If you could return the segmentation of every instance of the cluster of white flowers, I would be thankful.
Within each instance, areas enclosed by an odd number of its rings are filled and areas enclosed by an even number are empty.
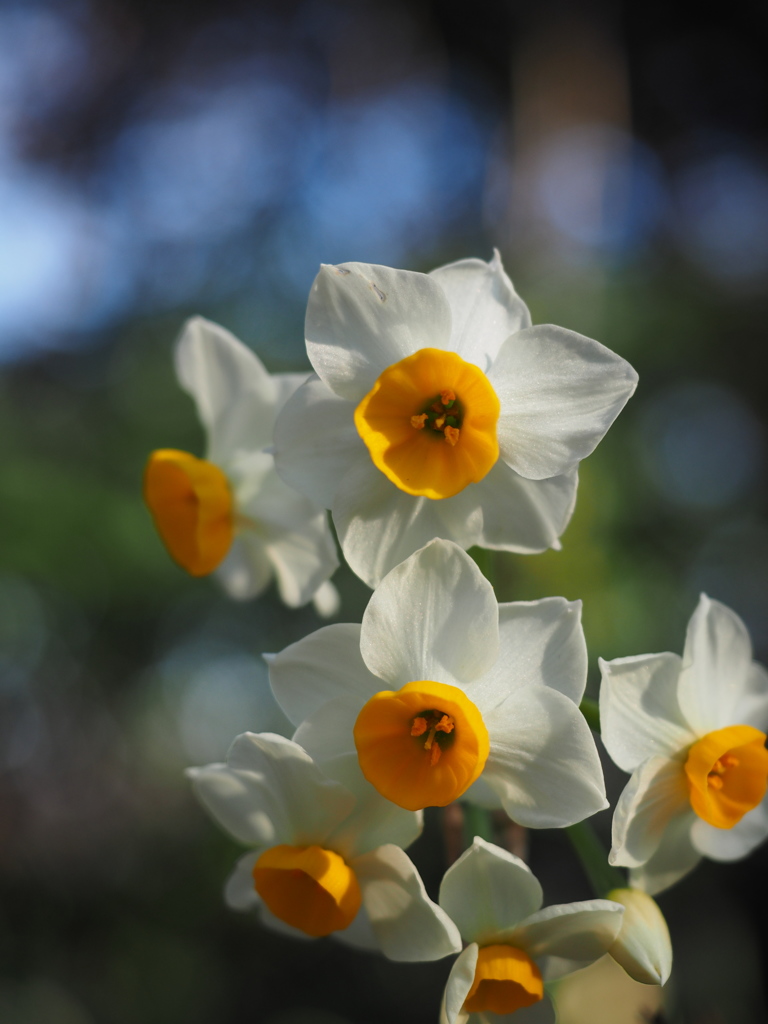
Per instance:
[[[611,864],[629,868],[629,888],[618,886],[590,901],[542,908],[542,889],[525,862],[479,837],[447,871],[435,904],[405,850],[420,833],[423,808],[463,801],[502,811],[525,828],[558,828],[578,823],[608,806],[597,746],[581,710],[588,667],[580,604],[557,597],[501,604],[466,549],[475,546],[525,554],[556,547],[575,506],[578,462],[592,452],[634,390],[637,375],[625,361],[595,341],[559,327],[535,326],[496,255],[490,263],[469,259],[424,274],[360,264],[322,267],[312,288],[306,318],[307,353],[314,375],[269,375],[255,356],[222,328],[196,317],[186,325],[176,349],[177,378],[194,399],[209,440],[205,459],[167,448],[152,453],[145,476],[145,498],[170,555],[193,576],[215,572],[231,597],[255,597],[275,575],[281,598],[292,607],[313,600],[321,614],[334,614],[339,600],[329,578],[338,564],[325,510],[330,509],[344,559],[374,590],[360,624],[331,624],[267,658],[274,696],[295,728],[293,738],[247,733],[235,738],[226,763],[188,770],[196,792],[216,820],[250,850],[237,864],[225,890],[230,907],[256,910],[267,925],[301,938],[327,936],[407,962],[457,955],[443,998],[441,1022],[554,1021],[545,983],[609,954],[639,982],[664,984],[671,970],[670,934],[652,896],[678,880],[704,855],[724,861],[742,857],[768,834],[768,673],[753,662],[747,632],[735,613],[703,596],[689,628],[684,655],[658,654],[602,662],[600,714],[604,744],[617,765],[632,775],[615,811]]]

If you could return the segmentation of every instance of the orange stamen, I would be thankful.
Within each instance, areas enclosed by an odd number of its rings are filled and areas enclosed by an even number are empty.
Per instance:
[[[455,727],[455,724],[452,718],[446,714],[443,714],[440,720],[435,727],[436,731],[448,733],[452,732]]]
[[[428,417],[427,413],[422,413],[422,414],[411,416],[411,426],[419,430],[423,429],[426,421]]]
[[[434,744],[431,749],[430,764],[433,768],[437,764],[441,756],[442,751],[439,744]]]
[[[455,392],[451,389],[442,389],[440,392],[440,396],[442,404],[446,406],[455,401],[456,397]]]
[[[453,448],[457,444],[460,434],[460,430],[449,425],[444,430],[445,439]]]
[[[427,720],[422,717],[416,717],[413,721],[411,732],[411,736],[417,737],[423,735],[427,729]]]

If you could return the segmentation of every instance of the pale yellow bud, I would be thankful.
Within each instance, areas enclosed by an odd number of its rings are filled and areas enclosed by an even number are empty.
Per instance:
[[[609,953],[631,978],[645,984],[663,985],[669,977],[672,965],[672,950],[669,932],[664,917],[655,901],[642,890],[626,888],[612,890],[606,898],[626,907],[620,931]]]

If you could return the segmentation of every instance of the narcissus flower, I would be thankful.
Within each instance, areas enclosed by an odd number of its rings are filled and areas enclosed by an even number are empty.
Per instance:
[[[450,539],[466,549],[472,546],[531,553],[557,546],[575,503],[578,462],[593,451],[635,388],[638,376],[628,363],[595,341],[556,326],[533,326],[526,305],[518,298],[497,253],[489,264],[472,258],[436,269],[429,275],[358,263],[322,267],[311,290],[306,317],[307,352],[318,377],[310,379],[287,404],[275,427],[277,469],[288,483],[330,508],[345,556],[355,573],[372,586],[407,556],[434,537]]]
[[[554,1024],[555,1014],[544,988],[545,982],[589,965],[611,948],[619,932],[625,909],[620,904],[601,899],[542,908],[542,888],[523,860],[476,836],[472,845],[444,875],[438,902],[456,923],[463,939],[469,943],[453,965],[445,991],[441,1012],[441,1024],[487,1024],[508,1019],[516,1024]]]
[[[603,676],[600,698],[602,737],[610,756],[620,768],[633,774],[614,811],[612,863],[629,867],[632,885],[653,894],[665,889],[691,870],[702,856],[728,862],[745,856],[768,835],[768,752],[765,747],[768,724],[768,672],[753,660],[749,635],[741,619],[727,607],[702,595],[689,624],[683,657],[670,653],[628,657],[600,663]]]
[[[171,557],[194,577],[215,572],[230,596],[241,599],[258,596],[276,575],[280,597],[292,608],[314,599],[319,614],[333,614],[338,606],[338,594],[328,580],[339,563],[325,512],[314,502],[285,484],[276,472],[271,447],[274,418],[292,393],[307,379],[305,374],[269,374],[255,355],[224,328],[196,316],[187,322],[176,346],[175,359],[178,381],[194,400],[208,439],[206,458],[202,459],[181,450],[163,449],[152,452],[145,471],[144,496],[159,533]]]
[[[415,961],[439,959],[462,948],[456,928],[444,911],[430,901],[414,865],[402,849],[420,835],[421,817],[392,806],[359,778],[354,791],[324,777],[301,747],[279,735],[244,733],[233,742],[226,763],[187,770],[199,799],[224,829],[253,850],[240,859],[226,886],[225,899],[234,910],[257,910],[266,925],[300,938],[332,935],[345,943],[367,949],[378,949],[393,960]]]
[[[498,605],[492,588],[469,556],[454,543],[436,539],[391,571],[373,593],[360,625],[342,624],[325,627],[269,658],[272,690],[287,716],[298,727],[295,736],[329,774],[344,781],[347,772],[359,770],[387,798],[407,809],[446,805],[462,795],[488,806],[502,806],[517,822],[534,827],[559,827],[578,821],[607,806],[601,769],[593,737],[577,707],[586,682],[586,650],[580,622],[580,605],[560,598]]]
[[[628,888],[610,890],[606,898],[624,906],[625,911],[620,932],[608,952],[633,980],[645,984],[664,985],[669,977],[672,965],[672,947],[668,928],[662,912],[653,898],[641,890]]]

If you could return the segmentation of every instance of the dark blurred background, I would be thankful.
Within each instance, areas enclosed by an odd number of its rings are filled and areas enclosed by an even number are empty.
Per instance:
[[[583,472],[579,504],[560,553],[494,558],[500,598],[582,597],[594,689],[597,658],[680,649],[700,589],[738,610],[752,631],[758,658],[768,662],[768,548],[766,446],[768,226],[766,6],[739,0],[712,11],[668,4],[405,0],[183,0],[4,0],[0,5],[0,718],[0,1022],[13,1024],[359,1024],[434,1022],[448,964],[401,966],[324,941],[294,944],[223,908],[221,886],[239,851],[194,804],[181,774],[185,765],[221,759],[238,731],[288,728],[269,695],[261,651],[278,649],[321,625],[312,611],[286,612],[273,593],[248,605],[231,604],[210,581],[193,581],[169,562],[140,500],[142,464],[153,447],[181,447],[201,454],[202,432],[171,371],[172,343],[186,315],[201,312],[234,330],[274,370],[304,368],[302,320],[308,288],[320,262],[360,260],[423,270],[498,247],[536,322],[555,322],[597,338],[630,360],[641,374],[638,392]],[[671,926],[677,961],[664,1012],[676,1024],[761,1024],[767,1019],[762,967],[768,959],[768,848],[736,866],[706,864],[660,899]],[[562,833],[531,835],[530,856],[551,903],[591,896]],[[637,1024],[651,1018],[654,992],[637,1004],[599,989],[562,1007],[562,1024]],[[413,850],[434,895],[445,864],[439,814]],[[369,591],[342,569],[342,620],[359,621]],[[626,778],[613,769],[608,780],[614,800]],[[596,824],[608,836],[610,814]]]

